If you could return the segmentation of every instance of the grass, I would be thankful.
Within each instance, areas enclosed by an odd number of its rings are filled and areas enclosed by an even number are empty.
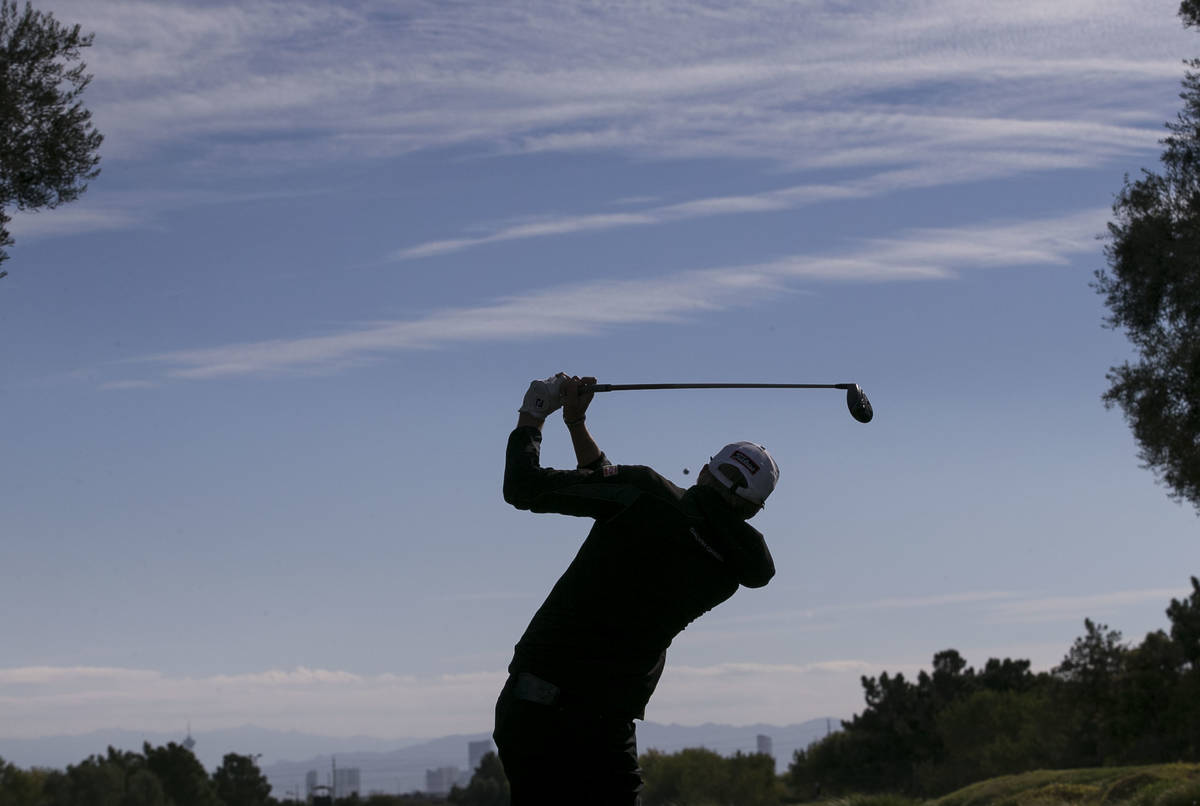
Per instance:
[[[854,795],[821,802],[821,806],[919,806],[921,801],[900,795],[888,794],[874,794],[870,795]]]
[[[813,802],[809,806],[1200,806],[1200,764],[1177,763],[1160,765],[1096,768],[1070,770],[1042,770],[990,779],[969,786],[939,798],[925,801],[894,794],[852,795]]]
[[[1200,806],[1200,764],[1181,764],[1176,764],[1053,771],[1044,770],[995,778],[972,785],[932,801],[927,801],[923,806]],[[899,802],[877,803],[856,802],[844,806],[901,806]]]

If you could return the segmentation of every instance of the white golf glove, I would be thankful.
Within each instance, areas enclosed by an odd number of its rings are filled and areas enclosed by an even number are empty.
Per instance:
[[[536,380],[531,382],[519,411],[530,415],[540,420],[544,420],[546,416],[560,408],[562,404],[561,385],[567,378],[564,374],[560,373],[544,380]]]

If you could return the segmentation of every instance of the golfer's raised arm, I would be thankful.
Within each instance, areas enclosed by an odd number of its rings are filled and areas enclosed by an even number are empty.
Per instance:
[[[596,472],[608,462],[584,427],[582,420],[591,396],[578,394],[579,379],[560,373],[554,377],[531,383],[521,407],[518,422],[508,441],[503,489],[504,501],[520,509],[600,518],[606,516],[619,507],[620,486],[608,483],[606,477]],[[570,403],[570,412],[579,422],[569,427],[578,459],[590,461],[574,470],[561,470],[540,466],[541,427],[546,416],[559,408],[566,397],[562,385],[572,381],[574,390]]]
[[[582,378],[575,376],[563,382],[563,420],[569,431],[579,468],[594,468],[601,460],[602,452],[586,427],[586,413],[594,394],[590,392],[580,394],[580,386],[590,386],[596,384],[596,378],[589,376]]]

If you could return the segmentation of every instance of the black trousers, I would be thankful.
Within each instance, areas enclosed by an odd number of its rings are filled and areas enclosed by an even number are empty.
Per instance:
[[[518,698],[513,690],[515,677],[510,677],[497,702],[494,739],[511,788],[511,806],[639,806],[643,782],[638,763],[634,723],[630,720],[614,719],[588,713],[585,708],[544,704]]]

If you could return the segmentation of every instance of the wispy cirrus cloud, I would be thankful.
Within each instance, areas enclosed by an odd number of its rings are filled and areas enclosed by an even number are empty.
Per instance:
[[[33,666],[24,667],[0,669],[0,687],[18,684],[47,686],[63,682],[78,683],[82,681],[107,681],[119,684],[135,684],[141,681],[156,679],[159,674],[148,670],[113,667],[90,667],[82,666],[70,667]]]
[[[914,675],[920,668],[917,664],[894,662],[884,664],[857,659],[835,659],[805,664],[777,664],[750,662],[729,662],[708,666],[668,665],[653,700],[647,709],[647,719],[661,722],[696,723],[698,713],[706,720],[734,724],[796,722],[832,714],[848,716],[862,709],[861,676],[877,675],[884,671]]]
[[[502,658],[495,669],[428,675],[412,675],[301,667],[201,676],[177,676],[146,668],[33,666],[0,668],[0,725],[6,738],[85,732],[119,725],[146,730],[175,730],[190,720],[199,731],[252,723],[269,728],[390,736],[400,724],[409,735],[485,730],[490,723],[495,697],[504,679]],[[702,720],[731,723],[797,721],[832,714],[848,715],[861,709],[860,676],[902,672],[908,677],[927,667],[926,660],[835,657],[801,664],[771,663],[742,659],[707,665],[669,664],[646,717],[657,721],[693,724]],[[982,623],[1001,621],[1029,622],[1094,619],[1124,608],[1164,603],[1189,591],[1170,587],[1067,596],[1036,596],[1027,592],[973,591],[905,597],[888,597],[870,602],[816,608],[813,612],[830,616],[845,612],[977,606]],[[978,647],[972,659],[978,664],[984,656],[1034,658],[1039,667],[1052,663],[1066,650],[1058,644]],[[719,628],[734,621],[718,619],[701,626]]]
[[[843,254],[815,256],[799,255],[757,264],[684,271],[658,278],[604,281],[547,289],[467,307],[445,309],[417,318],[384,322],[327,334],[171,352],[141,359],[163,366],[167,377],[197,379],[289,372],[327,371],[389,353],[484,340],[518,340],[548,336],[587,336],[615,327],[680,321],[701,312],[750,305],[779,294],[802,290],[802,283],[855,282],[891,282],[946,279],[966,270],[1011,265],[1060,264],[1070,255],[1095,249],[1094,236],[1104,225],[1106,211],[1096,209],[1053,219],[1001,223],[954,229],[915,230],[892,239],[880,239]]]
[[[1032,171],[1064,167],[1072,162],[1072,158],[1055,158],[1052,165],[1047,160],[1027,153],[1010,158],[984,152],[961,164],[950,161],[928,170],[887,170],[862,178],[833,183],[803,184],[754,193],[702,198],[622,213],[597,213],[568,216],[547,216],[502,225],[483,235],[429,241],[394,251],[387,258],[402,261],[443,255],[503,242],[663,224],[717,216],[744,215],[795,209],[806,205],[871,198],[908,190],[988,179],[1021,171]],[[1138,142],[1146,144],[1152,139],[1145,132],[1125,133]]]
[[[556,216],[515,223],[498,228],[487,235],[432,241],[395,251],[388,257],[393,260],[406,260],[445,254],[501,242],[659,224],[713,216],[769,212],[790,209],[804,204],[867,196],[880,191],[880,186],[871,187],[867,182],[856,182],[843,185],[803,185],[758,193],[707,198],[658,206],[641,211],[622,213],[600,213],[571,216]]]
[[[5,738],[28,738],[111,728],[115,725],[146,731],[175,731],[188,722],[198,732],[251,724],[270,729],[311,731],[339,735],[429,735],[487,730],[492,723],[495,699],[506,676],[502,669],[437,675],[362,674],[345,670],[298,668],[194,677],[169,675],[148,669],[68,667],[0,668],[0,730]],[[709,666],[669,665],[647,716],[656,720],[694,724],[702,720],[733,723],[798,721],[831,714],[848,714],[861,707],[859,675],[909,669],[909,664],[882,664],[853,659],[833,659],[805,664],[772,664],[743,661]]]
[[[34,211],[18,211],[13,215],[10,230],[15,238],[23,241],[58,236],[83,234],[92,232],[134,229],[146,226],[150,219],[134,210],[79,203],[79,205],[52,210]]]
[[[1173,598],[1187,596],[1184,588],[1150,588],[1067,596],[1043,596],[1027,591],[979,591],[906,597],[891,597],[870,601],[820,605],[800,610],[782,610],[725,618],[719,616],[705,621],[698,629],[719,631],[731,625],[810,622],[809,628],[834,629],[840,616],[847,614],[892,612],[918,609],[961,608],[970,606],[980,620],[989,623],[1038,623],[1068,621],[1079,622],[1086,618],[1108,617],[1118,613],[1123,609],[1148,604],[1164,605]]]
[[[295,371],[325,371],[388,353],[487,340],[520,340],[542,336],[587,335],[615,326],[677,321],[689,315],[761,297],[784,288],[780,266],[759,266],[735,270],[699,270],[652,280],[606,281],[551,289],[502,299],[472,307],[444,309],[419,318],[380,323],[331,334],[166,353],[145,359],[166,366],[169,377],[196,379]],[[875,264],[842,262],[840,267],[813,261],[790,264],[794,273],[806,272],[814,276],[836,272],[883,275],[889,268]],[[933,272],[919,268],[904,268],[895,273],[929,275]]]
[[[112,391],[130,390],[152,388],[157,386],[157,382],[145,380],[120,380],[102,383],[99,387],[101,390]]]
[[[1092,163],[1108,154],[1146,148],[1169,107],[1191,41],[1170,14],[1153,15],[1131,0],[1045,5],[1021,1],[988,11],[945,0],[853,9],[838,1],[795,3],[773,0],[721,10],[687,4],[610,6],[543,0],[517,7],[418,0],[396,7],[374,4],[332,5],[314,0],[243,5],[51,0],[52,10],[98,34],[87,58],[97,77],[91,97],[112,158],[138,158],[154,147],[181,146],[207,167],[230,174],[252,167],[383,157],[458,144],[483,153],[610,150],[662,158],[705,156],[766,159],[793,167],[840,164],[924,166],[969,163],[971,152],[995,152],[998,167],[1051,158]]]
[[[873,613],[924,608],[957,608],[966,605],[976,605],[987,606],[997,601],[1008,602],[1017,598],[1020,594],[1009,591],[969,591],[955,593],[908,597],[891,597],[870,601],[820,605],[800,610],[773,611],[748,615],[723,618],[719,616],[707,620],[697,628],[703,630],[713,629],[720,630],[730,625],[741,624],[786,622],[790,625],[796,622],[824,622],[818,625],[809,625],[814,629],[834,629],[834,617],[840,614],[853,613]]]
[[[1187,590],[1180,588],[1154,588],[1129,590],[1087,595],[1042,597],[1001,603],[991,609],[990,620],[1000,623],[1033,623],[1063,621],[1081,622],[1086,618],[1096,619],[1110,616],[1124,608],[1152,603],[1163,606],[1173,598],[1187,596]]]
[[[83,197],[70,205],[34,211],[14,210],[9,228],[15,238],[22,241],[85,234],[95,232],[153,228],[162,226],[161,221],[166,214],[187,208],[249,204],[277,199],[320,194],[319,190],[273,190],[225,191],[201,190],[147,191],[108,191],[99,188],[90,190]]]
[[[0,670],[0,728],[6,738],[33,737],[123,726],[149,730],[175,730],[190,720],[198,730],[255,723],[261,726],[283,729],[301,728],[392,736],[399,725],[415,733],[435,734],[452,729],[472,731],[486,728],[490,711],[504,678],[503,670],[424,676],[389,674],[362,674],[341,670],[297,668],[198,677],[176,676],[145,669],[73,667],[20,667]]]

